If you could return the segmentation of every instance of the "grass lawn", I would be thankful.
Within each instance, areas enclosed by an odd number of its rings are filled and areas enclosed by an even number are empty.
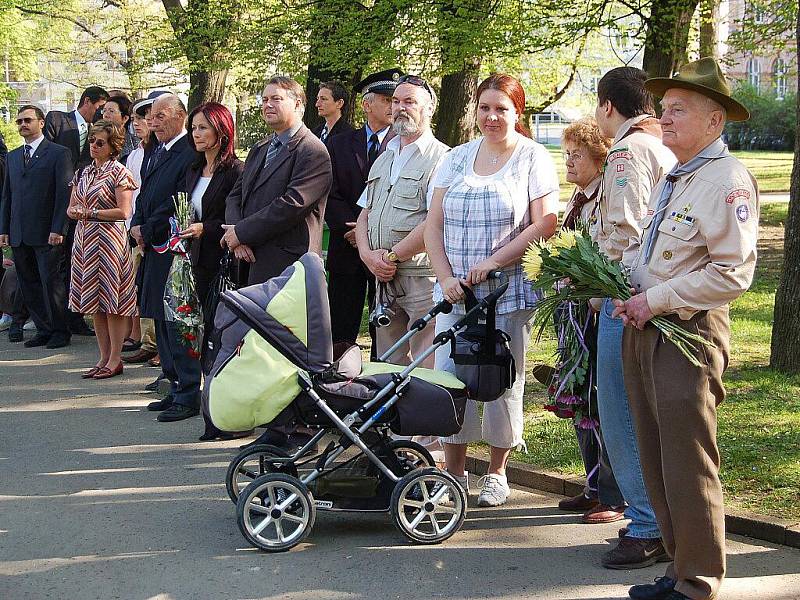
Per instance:
[[[786,377],[768,368],[774,294],[782,261],[783,225],[788,206],[782,202],[762,206],[759,262],[754,286],[732,305],[731,363],[725,377],[728,396],[719,411],[718,436],[723,465],[721,475],[728,505],[782,518],[800,518],[800,377]],[[583,475],[583,469],[571,424],[543,410],[545,390],[529,373],[527,379],[525,436],[529,454],[515,453],[513,459],[564,473]],[[552,337],[532,344],[529,353],[529,367],[538,362],[551,362],[555,344]]]
[[[793,160],[793,152],[743,151],[734,151],[734,155],[744,162],[747,167],[758,181],[759,188],[762,193],[775,192],[788,192]],[[560,147],[548,146],[556,166],[560,183],[560,197],[563,202],[569,201],[573,187],[565,181],[566,169]]]

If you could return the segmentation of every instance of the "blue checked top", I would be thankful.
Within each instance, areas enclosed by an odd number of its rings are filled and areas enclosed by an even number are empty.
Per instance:
[[[526,137],[519,136],[516,147],[506,165],[497,173],[487,176],[475,175],[473,165],[482,138],[454,148],[446,157],[434,177],[433,187],[448,188],[443,200],[444,230],[444,247],[455,277],[464,278],[472,266],[488,257],[511,241],[531,223],[529,208],[531,201],[559,190],[555,166],[549,153],[543,146]],[[509,278],[509,288],[497,303],[497,314],[506,314],[514,311],[532,308],[538,296],[531,283],[525,279],[520,261],[503,269]],[[478,285],[474,290],[478,299],[488,295],[496,286],[496,282],[491,280]],[[433,294],[437,302],[443,298],[438,283]],[[464,307],[462,303],[454,307],[454,313],[463,314]]]

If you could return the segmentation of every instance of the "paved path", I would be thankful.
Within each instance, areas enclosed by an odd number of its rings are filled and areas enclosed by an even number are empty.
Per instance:
[[[0,342],[0,598],[4,600],[39,599],[218,599],[249,598],[314,599],[455,598],[622,599],[631,583],[648,581],[662,573],[663,565],[634,572],[607,571],[599,567],[599,557],[615,536],[617,525],[582,527],[576,517],[552,509],[558,497],[516,490],[507,508],[470,510],[464,528],[443,546],[411,547],[393,527],[387,515],[337,515],[321,512],[308,542],[288,553],[271,555],[252,550],[236,528],[234,508],[225,494],[222,477],[237,443],[202,444],[195,441],[202,426],[200,419],[161,425],[143,407],[150,397],[137,391],[155,375],[151,368],[130,368],[124,376],[104,382],[83,382],[77,374],[90,363],[94,341],[79,337],[67,353],[9,345],[4,333]],[[800,551],[734,536],[730,541],[730,574],[721,598],[787,600],[800,598]]]

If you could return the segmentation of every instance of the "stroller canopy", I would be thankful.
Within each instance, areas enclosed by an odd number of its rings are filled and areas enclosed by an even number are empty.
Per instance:
[[[332,350],[330,317],[322,259],[314,253],[307,253],[280,275],[266,282],[223,294],[215,318],[215,327],[220,333],[219,349],[203,390],[203,400],[207,412],[216,426],[227,431],[245,430],[272,421],[300,392],[297,376],[299,371],[318,372],[328,368],[332,362]]]

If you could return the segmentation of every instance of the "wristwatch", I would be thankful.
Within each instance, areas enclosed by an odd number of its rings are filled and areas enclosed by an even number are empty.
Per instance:
[[[92,208],[91,217],[93,220],[97,220],[98,216],[98,208],[96,207]]]
[[[395,263],[400,262],[399,259],[398,255],[394,251],[390,251],[387,255],[387,260]]]

